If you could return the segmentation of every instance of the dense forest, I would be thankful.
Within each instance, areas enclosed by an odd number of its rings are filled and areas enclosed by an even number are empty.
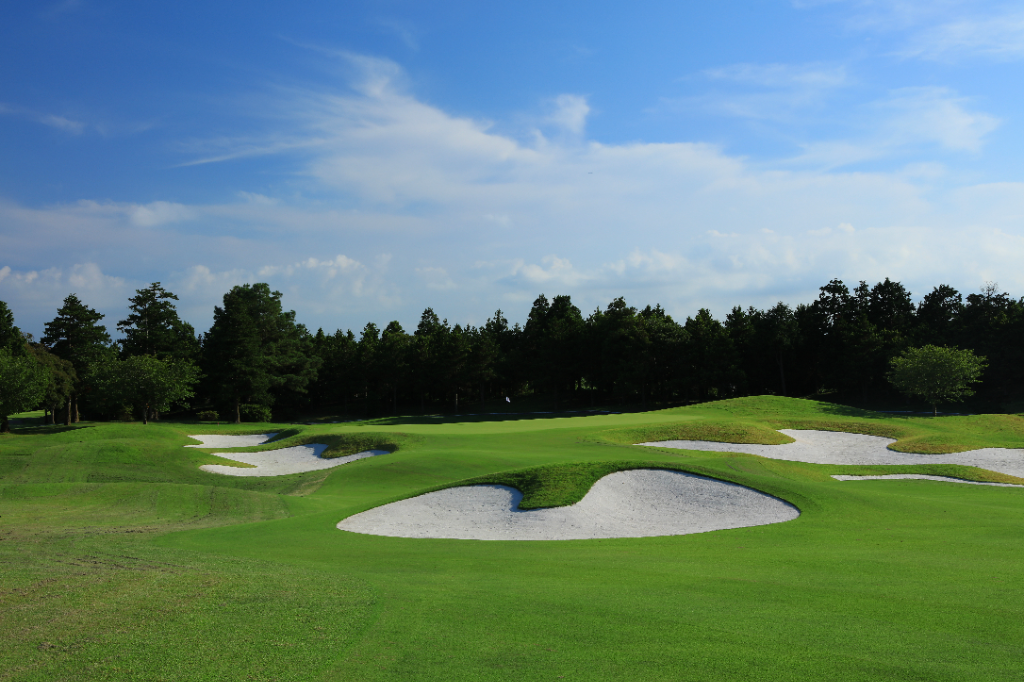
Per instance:
[[[83,411],[93,418],[157,417],[173,403],[227,419],[287,418],[310,413],[368,416],[407,413],[512,410],[507,402],[547,410],[599,407],[639,409],[746,395],[825,396],[847,402],[891,401],[898,397],[886,379],[891,359],[906,349],[930,344],[971,349],[989,363],[975,398],[989,410],[1011,409],[1022,396],[1024,302],[990,285],[965,297],[949,285],[937,286],[916,304],[902,284],[887,279],[872,286],[863,281],[852,289],[837,279],[820,288],[818,299],[793,306],[781,302],[767,310],[735,307],[721,320],[704,308],[679,323],[658,306],[636,309],[620,297],[586,315],[567,296],[537,297],[524,324],[510,324],[500,309],[481,326],[451,324],[428,307],[410,332],[394,321],[381,329],[372,321],[360,330],[310,331],[282,306],[281,295],[265,284],[235,286],[215,309],[213,326],[201,336],[178,317],[174,295],[156,282],[129,299],[129,314],[115,325],[124,337],[112,342],[101,315],[71,294],[39,341],[20,333],[7,306],[0,301],[0,349],[34,358],[48,370],[49,384],[39,405],[65,421],[77,421]],[[134,386],[142,375],[164,365],[178,369],[160,377],[164,387],[185,380],[192,390],[161,393],[162,399],[129,399],[110,389],[119,371]],[[142,357],[153,359],[147,364],[127,361]]]

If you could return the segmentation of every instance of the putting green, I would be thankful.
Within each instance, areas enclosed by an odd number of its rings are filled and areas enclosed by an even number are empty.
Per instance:
[[[1020,642],[1024,640],[1021,566],[1024,561],[1024,490],[915,480],[838,482],[831,475],[921,474],[1019,484],[1015,477],[952,464],[846,467],[772,460],[743,454],[636,447],[633,442],[697,439],[776,443],[779,428],[840,430],[895,438],[902,452],[947,452],[993,447],[1024,448],[1024,418],[1002,415],[933,418],[886,416],[801,400],[754,398],[648,413],[562,418],[393,419],[285,430],[272,447],[318,442],[362,450],[387,441],[395,452],[324,471],[268,478],[218,477],[197,467],[224,462],[201,450],[184,448],[197,425],[92,424],[23,430],[0,440],[0,614],[0,667],[7,679],[620,680],[1019,679]],[[381,537],[337,532],[338,521],[386,503],[462,483],[505,484],[522,490],[524,509],[574,503],[610,471],[641,468],[676,469],[754,488],[796,505],[802,516],[786,523],[681,536],[551,542],[499,542]]]

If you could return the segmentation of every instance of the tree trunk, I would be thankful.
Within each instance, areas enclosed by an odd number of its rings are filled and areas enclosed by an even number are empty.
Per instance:
[[[235,424],[241,424],[240,409],[240,400],[236,397],[235,406],[235,411],[236,415]]]
[[[8,416],[3,414],[0,418],[0,433],[10,433],[11,431]]]
[[[142,410],[143,424],[148,425],[149,408],[148,404],[144,404]]]
[[[783,362],[781,354],[777,356],[777,363],[779,368],[780,374],[781,383],[782,391],[782,396],[786,396],[787,392],[785,376]]]
[[[393,388],[393,414],[397,415],[397,388],[395,385]]]
[[[72,408],[70,396],[67,401],[66,406],[65,426],[70,426],[72,417]]]
[[[77,393],[73,393],[71,398],[72,402],[72,413],[71,415],[73,423],[79,423],[80,419],[80,415],[78,407],[78,399]]]

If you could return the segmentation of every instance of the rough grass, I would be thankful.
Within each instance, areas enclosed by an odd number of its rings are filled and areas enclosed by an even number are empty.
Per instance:
[[[230,448],[231,452],[261,452],[311,444],[324,444],[328,446],[320,458],[329,459],[341,457],[369,450],[383,450],[394,452],[399,449],[398,440],[409,439],[408,434],[365,433],[346,434],[328,433],[308,433],[300,429],[286,429],[265,443],[253,447]],[[194,448],[202,452],[224,451],[225,447],[219,448]],[[263,433],[263,431],[254,431],[253,433]],[[243,435],[233,433],[229,435]]]

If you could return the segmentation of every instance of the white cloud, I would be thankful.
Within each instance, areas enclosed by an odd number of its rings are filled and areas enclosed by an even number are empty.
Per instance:
[[[146,205],[131,206],[126,208],[133,224],[142,227],[154,227],[162,225],[191,219],[195,217],[195,210],[181,204],[162,201],[157,201]]]
[[[591,110],[586,97],[572,94],[563,94],[554,99],[554,111],[549,117],[549,121],[571,135],[580,135],[584,133],[588,116]]]
[[[987,113],[970,109],[970,100],[947,88],[929,87],[913,87],[893,90],[887,98],[871,103],[860,112],[870,124],[866,125],[872,132],[858,139],[819,141],[802,145],[803,151],[796,161],[825,168],[834,168],[870,160],[889,157],[912,149],[935,146],[955,152],[978,152],[984,145],[988,136],[1000,126],[1001,120]],[[918,169],[928,168],[928,176],[935,178],[936,165],[917,164]]]
[[[851,7],[846,23],[853,29],[884,34],[901,34],[902,46],[894,53],[898,56],[939,61],[953,61],[967,57],[978,57],[1001,61],[1015,60],[1024,57],[1024,13],[1015,3],[993,3],[974,0],[809,0],[792,3],[799,8],[811,8],[828,4],[845,4]]]
[[[40,269],[17,270],[7,265],[0,269],[0,299],[9,303],[16,316],[16,320],[27,319],[28,323],[17,322],[23,329],[37,335],[42,332],[42,322],[53,318],[66,297],[73,292],[86,305],[102,312],[127,298],[130,288],[124,278],[106,274],[97,263],[86,262],[73,264],[67,267],[52,267]],[[107,319],[108,328],[115,324]]]
[[[828,279],[899,279],[916,291],[943,281],[970,290],[985,277],[1024,291],[1024,277],[1014,263],[1024,258],[1019,216],[1024,215],[1024,189],[1013,184],[962,186],[942,173],[825,171],[818,167],[750,162],[711,145],[686,142],[609,144],[574,136],[519,139],[500,132],[490,122],[456,116],[420,101],[401,86],[402,72],[389,62],[352,59],[364,71],[350,92],[281,91],[276,120],[280,126],[262,140],[215,141],[217,152],[228,155],[285,140],[299,170],[286,195],[241,193],[225,204],[79,202],[36,209],[0,201],[0,268],[11,268],[0,280],[0,299],[9,296],[30,307],[29,290],[58,271],[65,289],[72,266],[85,260],[124,283],[111,304],[119,315],[131,290],[157,278],[177,294],[198,330],[207,329],[212,308],[235,283],[265,281],[285,293],[285,305],[312,326],[360,328],[370,318],[381,324],[397,317],[409,329],[427,305],[453,320],[466,320],[503,300],[515,302],[505,313],[521,321],[536,293],[569,293],[584,310],[626,294],[634,304],[661,303],[677,318],[701,308],[775,304],[786,291],[789,302],[809,301]],[[837,140],[834,154],[870,158],[927,145],[960,152],[979,149],[996,122],[951,90],[901,89],[868,108],[879,131],[863,140]]]
[[[445,268],[439,267],[424,267],[415,269],[417,274],[427,288],[439,291],[445,291],[455,289],[457,286],[450,276]]]
[[[985,137],[999,126],[1000,119],[981,112],[966,109],[967,98],[960,97],[947,88],[918,87],[895,90],[888,100],[878,103],[879,107],[892,114],[885,123],[891,138],[902,143],[916,141],[937,142],[949,149],[965,151],[976,151],[982,146]]]
[[[946,60],[965,55],[977,55],[1002,60],[1018,59],[1024,57],[1024,12],[1017,10],[999,15],[958,19],[927,28],[911,38],[902,55],[938,60]]]
[[[580,272],[574,268],[569,260],[553,255],[547,255],[542,260],[543,265],[528,264],[520,260],[514,264],[511,275],[533,286],[557,285],[571,287],[576,286],[593,277]]]

